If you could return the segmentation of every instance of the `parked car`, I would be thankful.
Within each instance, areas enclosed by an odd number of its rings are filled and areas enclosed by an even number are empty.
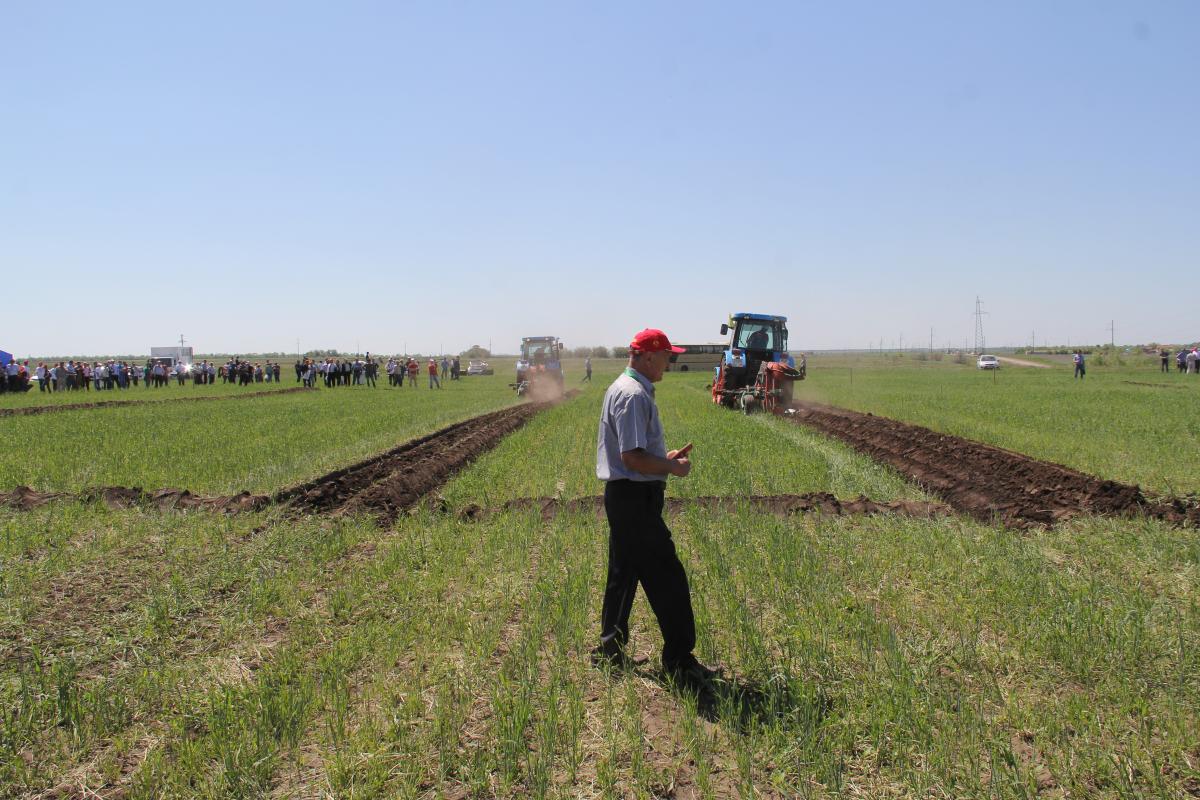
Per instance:
[[[494,374],[494,370],[490,366],[488,362],[473,360],[469,362],[466,372],[467,375],[490,375]]]
[[[999,359],[993,355],[983,354],[978,358],[978,369],[1000,369]]]

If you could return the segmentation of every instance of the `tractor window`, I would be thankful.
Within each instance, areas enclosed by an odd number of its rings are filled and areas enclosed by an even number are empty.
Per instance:
[[[774,332],[769,324],[746,323],[740,328],[737,346],[752,350],[771,350],[774,346]]]

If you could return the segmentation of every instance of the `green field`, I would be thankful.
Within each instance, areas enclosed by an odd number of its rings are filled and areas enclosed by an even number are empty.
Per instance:
[[[1121,366],[1089,366],[1085,380],[1073,380],[1070,362],[1047,369],[1004,366],[995,373],[953,363],[877,357],[809,359],[809,379],[797,385],[796,397],[887,416],[1056,462],[1102,478],[1137,484],[1152,494],[1200,495],[1200,375],[1159,373],[1157,359],[1138,359]]]
[[[499,513],[475,522],[425,509],[384,530],[363,519],[286,516],[280,508],[229,518],[63,502],[26,512],[0,511],[0,796],[251,797],[1186,797],[1200,788],[1200,535],[1154,522],[1082,518],[1054,530],[1015,532],[961,518],[793,517],[687,510],[670,521],[691,580],[702,660],[722,665],[731,682],[713,714],[664,686],[653,671],[661,639],[644,599],[635,604],[633,646],[649,663],[631,675],[608,675],[589,666],[605,565],[605,523],[588,514]],[[109,482],[216,492],[277,489],[382,450],[413,436],[512,402],[506,371],[441,391],[340,389],[252,400],[178,404],[0,419],[7,441],[52,443],[75,434],[104,444],[132,440],[142,460],[118,460],[56,444],[0,462],[0,487],[77,488]],[[1123,382],[1149,380],[1133,368],[1090,369],[1086,386],[1071,385],[1069,372],[1004,369],[995,377],[950,364],[886,365],[816,358],[803,396],[898,416],[1124,480],[1145,469],[1163,490],[1195,492],[1193,463],[1172,438],[1144,440],[1155,419],[1194,420],[1197,384],[1158,390]],[[670,446],[694,441],[694,473],[669,485],[673,497],[830,491],[840,497],[923,498],[920,491],[861,455],[782,419],[744,416],[712,406],[701,377],[669,374],[658,394]],[[536,417],[440,490],[450,510],[526,497],[595,495],[594,450],[599,399],[618,362],[604,362],[579,396]],[[1186,407],[1155,406],[1155,391]]]
[[[5,436],[25,444],[0,455],[0,487],[27,485],[40,490],[73,491],[104,485],[187,488],[196,493],[225,494],[246,490],[266,494],[354,462],[437,428],[517,401],[499,375],[448,383],[442,391],[428,389],[427,382],[414,387],[352,386],[216,402],[141,404],[0,419]]]

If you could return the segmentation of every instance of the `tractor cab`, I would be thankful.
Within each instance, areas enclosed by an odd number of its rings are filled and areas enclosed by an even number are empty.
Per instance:
[[[786,362],[787,338],[787,317],[761,314],[739,313],[731,316],[729,323],[721,325],[721,334],[729,337],[729,346],[725,351],[723,361],[730,368],[727,374],[727,389],[738,389],[753,384],[762,362],[778,362],[782,359]]]
[[[728,323],[720,326],[721,335],[729,337],[729,343],[715,372],[712,390],[714,402],[731,407],[738,406],[748,411],[758,406],[771,410],[791,400],[791,382],[804,377],[803,372],[796,372],[794,362],[787,352],[787,318],[783,316],[742,312],[732,315]]]

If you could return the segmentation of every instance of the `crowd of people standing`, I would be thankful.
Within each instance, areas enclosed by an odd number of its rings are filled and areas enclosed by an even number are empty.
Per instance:
[[[352,360],[328,358],[319,361],[309,358],[296,361],[294,366],[296,382],[315,389],[319,381],[326,387],[361,385],[376,387],[380,363],[368,353],[364,358],[357,358]],[[422,368],[416,356],[392,357],[386,361],[384,367],[389,387],[408,385],[416,387]],[[443,356],[440,360],[430,357],[425,366],[429,388],[441,388],[443,380],[458,380],[461,375],[459,357]]]
[[[314,389],[319,379],[328,388],[339,386],[362,385],[375,386],[378,370],[378,362],[368,354],[365,358],[357,358],[352,360],[328,358],[322,361],[316,361],[310,358],[295,361],[294,368],[297,382]]]
[[[1,368],[0,392],[25,392],[37,385],[42,392],[128,389],[140,385],[150,388],[167,386],[173,381],[184,386],[189,379],[197,386],[220,383],[244,386],[282,382],[282,364],[278,361],[255,362],[232,356],[222,364],[205,359],[196,364],[172,363],[165,360],[147,360],[144,365],[113,359],[89,362],[72,359],[56,362],[39,362],[32,368],[30,362],[14,360]],[[319,382],[327,387],[361,385],[375,387],[381,363],[379,359],[368,355],[354,358],[297,359],[294,364],[295,382],[315,388]],[[388,357],[385,368],[389,386],[416,385],[423,368],[415,356]],[[440,388],[445,380],[458,380],[461,375],[460,357],[428,358],[424,369],[430,388]]]
[[[1181,373],[1194,374],[1200,373],[1200,347],[1193,346],[1190,350],[1185,346],[1173,355],[1177,372]],[[1167,349],[1160,350],[1161,372],[1170,372],[1169,363],[1172,353]]]
[[[32,389],[35,382],[42,392],[71,391],[80,391],[124,389],[144,381],[147,386],[151,385],[151,367],[149,363],[143,368],[125,361],[111,360],[89,362],[72,360],[53,362],[39,362],[32,369],[29,361],[19,362],[14,360],[4,367],[6,380],[0,383],[0,391],[21,392]]]
[[[123,360],[87,361],[70,359],[57,362],[39,362],[31,369],[29,361],[20,362],[14,361],[5,367],[6,380],[0,389],[14,392],[31,390],[35,382],[41,392],[121,390],[142,385],[149,389],[167,386],[173,378],[181,386],[190,378],[197,386],[215,382],[217,373],[216,366],[206,361],[197,365],[174,364],[160,360],[151,360],[140,366]]]
[[[281,382],[281,365],[277,362],[272,363],[269,359],[263,364],[240,359],[235,357],[230,359],[224,364],[219,367],[206,363],[201,365],[200,374],[209,376],[207,382],[214,383],[219,379],[224,383],[235,383],[242,386],[263,383]]]

